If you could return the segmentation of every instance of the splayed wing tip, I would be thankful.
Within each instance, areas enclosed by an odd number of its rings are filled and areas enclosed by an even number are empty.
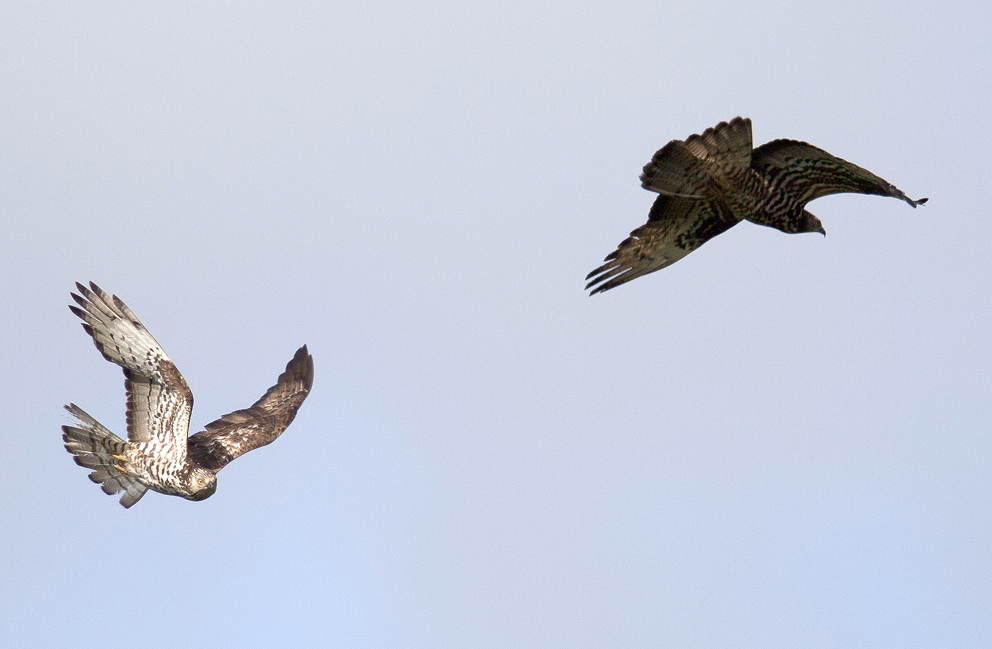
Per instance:
[[[588,283],[585,288],[587,289],[602,280],[602,278],[594,279],[593,278],[602,273],[606,271],[609,264],[604,264],[589,272],[584,279],[588,281],[589,280],[593,280]]]

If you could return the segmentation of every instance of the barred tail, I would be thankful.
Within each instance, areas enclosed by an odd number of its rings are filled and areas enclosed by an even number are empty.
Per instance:
[[[118,458],[123,457],[126,451],[126,442],[115,435],[73,403],[64,407],[77,419],[78,426],[62,426],[63,436],[66,450],[70,452],[78,465],[92,469],[89,477],[93,482],[98,483],[106,494],[112,495],[125,490],[120,502],[125,508],[129,508],[143,496],[147,488],[125,469]]]

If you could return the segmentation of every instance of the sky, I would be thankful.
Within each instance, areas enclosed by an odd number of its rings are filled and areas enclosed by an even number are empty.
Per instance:
[[[352,2],[3,3],[0,38],[0,357],[4,396],[0,401],[0,646],[101,647],[239,646],[356,647],[969,648],[992,645],[992,386],[989,180],[992,8],[980,2]],[[215,495],[201,503],[150,493],[128,511],[100,491],[62,448],[63,403],[75,402],[119,435],[125,432],[121,369],[103,360],[66,306],[76,281],[92,281],[123,299],[164,347],[195,393],[192,430],[258,399],[304,342],[316,361],[314,389],[284,436],[223,469]],[[755,144],[782,137],[804,140],[867,168],[929,204],[916,210],[892,198],[839,194],[810,204],[829,235],[790,235],[744,222],[667,269],[590,298],[582,279],[646,217],[654,196],[639,188],[638,173],[658,147],[739,115],[752,118]]]

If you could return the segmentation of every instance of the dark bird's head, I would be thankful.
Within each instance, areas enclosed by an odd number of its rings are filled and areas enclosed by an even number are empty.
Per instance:
[[[818,232],[825,236],[826,234],[825,230],[820,220],[814,215],[803,209],[803,219],[800,224],[801,228],[798,232]]]
[[[204,500],[214,494],[216,490],[216,475],[212,471],[199,467],[194,467],[188,474],[186,482],[186,486],[188,490],[188,495],[184,495],[185,499],[196,501]]]

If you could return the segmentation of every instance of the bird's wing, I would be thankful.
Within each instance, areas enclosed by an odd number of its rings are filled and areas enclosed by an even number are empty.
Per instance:
[[[122,367],[124,372],[127,400],[126,417],[129,442],[157,441],[183,448],[187,434],[193,399],[192,395],[183,377],[161,347],[132,312],[118,297],[109,295],[92,282],[88,288],[77,282],[78,294],[71,294],[79,307],[70,305],[70,310],[83,321],[83,328],[92,337],[96,347],[106,359]]]
[[[304,344],[296,353],[274,385],[250,408],[234,411],[205,426],[205,430],[188,437],[188,451],[192,460],[207,469],[218,471],[231,461],[244,453],[272,442],[289,426],[311,388],[313,379],[313,360]]]
[[[804,205],[817,198],[838,193],[855,193],[893,197],[903,200],[914,207],[927,202],[926,198],[912,200],[892,184],[866,170],[807,143],[793,140],[775,140],[754,149],[752,167],[766,179],[774,190],[781,190]]]
[[[662,194],[656,199],[651,209],[648,222],[632,232],[628,238],[621,242],[616,250],[605,258],[606,263],[588,274],[586,290],[595,286],[590,295],[613,288],[638,277],[668,266],[696,249],[711,238],[727,230],[739,221],[718,201],[695,200]]]
[[[750,119],[738,117],[728,122],[723,122],[683,141],[673,140],[660,149],[643,169],[641,180],[643,188],[665,195],[688,198],[713,198],[720,192],[718,180],[714,185],[714,179],[719,179],[750,167],[752,157],[752,139]]]

